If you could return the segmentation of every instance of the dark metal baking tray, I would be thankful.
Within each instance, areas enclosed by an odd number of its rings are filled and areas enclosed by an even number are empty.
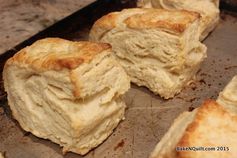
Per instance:
[[[181,112],[192,109],[199,106],[205,99],[210,98],[215,99],[219,93],[233,76],[237,73],[237,18],[236,13],[223,10],[228,10],[235,11],[235,7],[228,4],[223,1],[221,5],[222,10],[220,23],[204,42],[208,48],[208,58],[204,61],[198,74],[196,82],[187,87],[178,95],[173,99],[165,100],[153,94],[145,88],[132,85],[132,87],[126,95],[127,110],[126,111],[126,119],[120,123],[111,136],[99,146],[84,156],[81,156],[73,153],[69,153],[63,156],[59,146],[47,140],[38,138],[29,133],[22,130],[19,125],[12,117],[5,96],[1,92],[0,103],[0,151],[4,152],[7,158],[83,158],[113,158],[143,158],[147,157],[168,129],[172,122]],[[87,40],[89,30],[95,20],[109,12],[135,6],[136,1],[120,0],[100,0],[90,5],[66,18],[18,45],[0,56],[0,64],[1,71],[6,60],[20,49],[28,45],[41,38],[48,37],[59,37],[72,40]]]

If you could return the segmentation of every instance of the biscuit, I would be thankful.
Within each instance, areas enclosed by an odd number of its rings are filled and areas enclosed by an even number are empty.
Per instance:
[[[126,9],[119,12],[110,13],[97,20],[93,26],[90,33],[90,40],[100,42],[110,43],[119,62],[124,68],[131,79],[131,81],[139,86],[144,86],[148,88],[153,92],[161,96],[166,99],[174,97],[174,95],[180,92],[184,86],[190,82],[194,77],[206,55],[206,47],[199,42],[199,24],[200,16],[198,13],[187,11],[172,11],[160,9],[142,9],[137,8],[133,9]]]
[[[111,134],[113,130],[124,117],[125,105],[122,96],[130,88],[130,80],[121,66],[117,63],[112,54],[111,46],[109,44],[89,42],[74,42],[57,38],[47,38],[38,41],[31,45],[21,50],[6,62],[3,73],[4,85],[6,91],[8,95],[8,101],[14,117],[19,123],[24,130],[28,131],[41,138],[48,139],[58,144],[63,147],[63,152],[71,151],[80,154],[84,154],[101,143]]]

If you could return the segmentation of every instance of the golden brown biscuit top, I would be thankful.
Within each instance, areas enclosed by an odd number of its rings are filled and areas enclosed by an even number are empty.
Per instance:
[[[64,68],[71,69],[77,68],[80,64],[89,62],[98,54],[104,51],[104,50],[111,49],[111,45],[103,43],[87,42],[86,41],[80,42],[74,42],[58,38],[47,38],[45,39],[39,40],[32,44],[32,45],[25,48],[21,50],[11,58],[7,62],[7,64],[16,63],[20,63],[24,64],[29,65],[33,68],[40,70],[50,69],[51,70],[60,70]]]
[[[173,32],[181,33],[187,28],[189,24],[193,23],[196,20],[200,18],[199,14],[195,12],[182,10],[178,11],[178,10],[174,11],[162,9],[140,8],[136,8],[134,9],[125,9],[120,12],[113,12],[106,15],[101,18],[95,23],[94,27],[98,27],[107,29],[111,29],[115,27],[120,25],[121,23],[126,24],[127,27],[135,29],[141,29],[160,28],[170,30]],[[121,22],[120,19],[124,19]]]
[[[146,13],[142,14],[136,14],[126,19],[125,22],[126,23],[128,27],[138,29],[143,28],[147,29],[148,28],[162,28],[172,30],[179,33],[182,33],[190,23],[194,22],[198,17],[199,19],[199,14],[194,12],[186,11],[171,11],[160,9],[159,10],[155,9],[146,9],[148,10]]]
[[[228,112],[222,106],[218,104],[214,101],[208,100],[199,108],[195,117],[193,121],[187,128],[183,136],[180,141],[177,145],[179,147],[215,147],[215,150],[218,150],[217,147],[226,147],[225,151],[186,151],[178,151],[178,158],[195,158],[199,157],[206,158],[213,158],[211,157],[220,158],[230,158],[237,157],[237,115],[233,116]]]
[[[156,8],[161,7],[166,5],[172,7],[174,5],[175,7],[175,4],[179,4],[181,5],[187,3],[187,2],[191,4],[191,5],[195,5],[196,2],[209,2],[215,4],[216,7],[219,7],[219,0],[206,0],[202,1],[198,0],[138,0],[138,6],[140,7],[144,7],[144,5],[148,4],[152,5],[152,7]]]

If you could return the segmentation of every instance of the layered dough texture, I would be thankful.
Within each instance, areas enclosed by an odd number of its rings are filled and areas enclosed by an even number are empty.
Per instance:
[[[167,99],[174,97],[175,94],[179,93],[182,89],[195,75],[198,70],[201,63],[206,56],[206,47],[199,42],[199,14],[187,11],[171,11],[159,9],[127,9],[120,12],[114,12],[107,15],[96,21],[90,32],[90,40],[95,41],[106,42],[111,44],[113,49],[120,64],[123,66],[133,82],[140,86],[145,86],[155,93]]]
[[[230,111],[234,111],[232,112],[237,113],[237,75],[232,78],[232,79],[227,85],[222,92],[221,91],[217,100],[218,103],[222,105]]]
[[[139,7],[150,8],[160,8],[172,10],[187,10],[194,11],[200,13],[201,17],[200,28],[200,40],[203,40],[216,26],[218,24],[220,11],[219,8],[219,0],[138,0],[138,5]]]
[[[9,59],[5,65],[3,74],[5,90],[8,92],[8,101],[14,117],[20,124],[23,129],[30,132],[39,137],[49,139],[63,147],[63,152],[71,151],[80,154],[84,154],[104,141],[109,136],[120,121],[124,118],[125,104],[123,100],[123,94],[130,88],[130,80],[121,66],[117,63],[112,54],[111,47],[107,44],[88,42],[73,42],[56,38],[49,38],[38,41],[32,45],[23,49],[13,57]]]

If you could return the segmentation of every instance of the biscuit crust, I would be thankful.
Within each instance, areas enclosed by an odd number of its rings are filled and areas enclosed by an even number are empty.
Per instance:
[[[129,28],[136,29],[148,29],[157,28],[164,29],[170,32],[173,32],[178,34],[183,33],[188,26],[196,20],[200,18],[200,14],[195,12],[182,10],[180,11],[175,11],[160,9],[135,8],[133,9],[125,9],[120,12],[113,12],[106,15],[101,18],[95,22],[95,23],[92,30],[96,30],[100,28],[104,30],[100,33],[102,34],[109,30],[110,30],[120,25],[125,25]]]
[[[225,110],[225,108],[214,101],[208,99],[198,110],[196,115],[193,121],[187,128],[179,142],[176,146],[183,147],[214,147],[217,149],[217,147],[222,147],[229,148],[228,151],[214,151],[179,151],[177,157],[180,158],[221,158],[225,157],[226,158],[230,158],[237,157],[237,130],[236,126],[237,122],[237,115],[233,116],[229,112]]]
[[[36,42],[32,45],[22,49],[5,63],[8,65],[15,63],[24,64],[35,69],[43,71],[46,70],[61,70],[65,68],[68,69],[74,69],[83,63],[87,63],[91,61],[95,56],[104,51],[111,49],[111,45],[104,43],[99,43],[83,41],[81,42],[74,42],[58,38],[46,38]]]

